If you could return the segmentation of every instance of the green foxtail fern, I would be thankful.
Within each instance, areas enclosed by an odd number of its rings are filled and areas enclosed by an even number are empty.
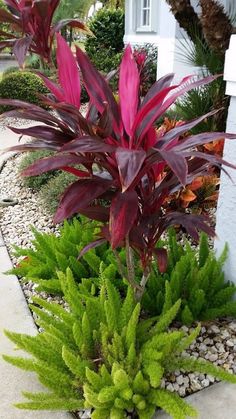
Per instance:
[[[209,249],[208,241],[206,235],[202,234],[200,242],[199,248],[193,249],[187,241],[183,247],[177,240],[176,235],[174,230],[170,230],[167,244],[166,245],[168,252],[168,267],[166,273],[163,274],[159,273],[157,268],[153,264],[153,272],[147,284],[146,291],[143,298],[142,303],[144,309],[153,315],[158,315],[169,308],[181,297],[182,303],[177,319],[185,324],[190,324],[195,320],[211,320],[218,317],[229,316],[236,316],[236,302],[232,300],[236,290],[235,285],[225,280],[223,269],[223,265],[227,256],[227,249],[226,247],[221,256],[217,259],[213,251]]]
[[[182,331],[167,331],[168,327],[175,317],[180,307],[180,299],[159,318],[151,318],[144,320],[140,317],[140,304],[135,302],[133,291],[129,286],[123,300],[113,284],[105,276],[101,265],[100,293],[96,296],[82,285],[76,283],[70,269],[58,275],[69,309],[65,309],[56,303],[46,301],[38,297],[34,297],[34,303],[31,307],[43,332],[35,336],[31,336],[7,331],[6,334],[17,346],[30,354],[31,358],[4,356],[4,359],[17,367],[37,373],[40,382],[48,388],[50,392],[34,393],[24,392],[27,401],[17,404],[19,408],[36,410],[40,409],[53,410],[61,409],[73,411],[83,408],[92,408],[91,419],[115,419],[124,418],[129,414],[136,415],[141,419],[151,419],[157,407],[162,408],[175,419],[183,419],[190,416],[196,416],[196,411],[177,395],[161,388],[161,381],[165,374],[176,369],[182,369],[186,371],[201,371],[232,382],[236,382],[236,377],[208,362],[184,357],[182,353],[198,335],[200,326],[188,335]]]
[[[76,281],[80,282],[82,278],[88,278],[95,283],[99,283],[99,268],[101,261],[105,266],[105,275],[122,288],[122,283],[118,269],[116,258],[108,245],[104,244],[87,252],[78,261],[78,256],[83,248],[89,243],[93,241],[99,231],[98,223],[86,219],[82,216],[80,220],[75,218],[70,222],[65,221],[63,227],[61,227],[59,237],[54,234],[41,233],[34,229],[33,249],[26,249],[15,246],[15,257],[25,257],[19,263],[10,273],[23,277],[25,282],[31,280],[38,285],[37,290],[55,294],[62,293],[60,282],[57,277],[57,271],[65,272],[67,267],[70,267]],[[121,261],[125,263],[125,255],[123,250],[120,254]]]

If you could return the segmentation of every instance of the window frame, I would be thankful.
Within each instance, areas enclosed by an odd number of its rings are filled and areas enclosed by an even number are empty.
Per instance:
[[[139,0],[138,3],[136,19],[136,31],[139,32],[151,32],[153,31],[152,26],[152,18],[151,14],[152,10],[152,0],[149,0],[149,6],[144,7],[144,1],[146,0]],[[143,14],[145,10],[148,11],[149,11],[149,25],[143,25]]]

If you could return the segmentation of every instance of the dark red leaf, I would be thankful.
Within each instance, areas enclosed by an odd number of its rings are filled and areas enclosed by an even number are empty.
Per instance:
[[[102,239],[99,239],[95,241],[90,243],[82,249],[78,257],[78,259],[79,259],[90,250],[95,248],[106,242],[106,240],[101,238]]]
[[[70,26],[71,27],[80,29],[83,33],[84,31],[86,35],[93,35],[91,31],[85,23],[78,19],[65,19],[61,20],[54,25],[52,29],[51,34],[55,34],[53,33],[58,32],[63,28],[66,26]]]
[[[236,141],[236,134],[233,134],[221,132],[205,132],[203,133],[198,134],[191,136],[190,136],[183,140],[175,146],[175,150],[178,151],[183,151],[193,147],[203,145],[208,143],[212,141],[223,139],[225,138],[230,139],[235,139]]]
[[[36,176],[49,171],[54,170],[60,169],[67,165],[72,164],[81,164],[86,160],[82,157],[70,154],[66,155],[60,154],[56,154],[55,156],[47,157],[39,160],[32,164],[20,173],[22,174],[20,175],[27,176]],[[89,176],[88,172],[86,176]]]
[[[85,209],[97,198],[101,195],[112,186],[112,182],[103,179],[93,178],[91,179],[85,179],[79,180],[68,187],[65,192],[60,202],[59,207],[55,215],[54,220],[55,223],[58,223],[65,219],[70,217],[81,209]]]
[[[119,147],[115,153],[116,158],[118,166],[122,188],[123,192],[129,188],[132,183],[139,172],[146,157],[146,152],[143,150],[135,150],[127,149]]]
[[[155,248],[154,251],[154,253],[157,259],[158,264],[158,268],[161,273],[165,273],[167,268],[168,261],[168,257],[166,249],[162,248]]]
[[[168,165],[178,178],[182,185],[186,185],[186,184],[188,169],[187,163],[185,158],[183,157],[181,153],[177,153],[171,150],[167,151],[163,150],[159,150],[159,152],[163,159],[166,163]]]
[[[80,209],[80,213],[93,220],[99,221],[104,223],[109,221],[109,209],[110,208],[97,205],[93,205],[85,209]]]
[[[111,245],[113,249],[119,246],[131,229],[136,219],[138,210],[138,194],[134,191],[127,191],[123,193],[119,192],[112,201],[110,211],[110,220],[109,227],[111,238]]]
[[[83,136],[75,139],[69,143],[64,145],[62,148],[62,151],[71,152],[90,152],[88,153],[95,152],[105,152],[109,153],[114,152],[116,148],[114,146],[107,144],[102,141],[100,141],[93,137],[87,136]]]
[[[219,110],[215,110],[217,111],[212,111],[202,116],[190,121],[182,123],[181,125],[177,126],[166,133],[156,144],[153,148],[159,149],[161,148],[165,148],[165,146],[169,144],[172,140],[179,137],[185,133],[189,131],[201,122],[219,112]],[[179,144],[182,144],[186,140],[182,140],[184,141]]]
[[[13,48],[13,52],[18,62],[20,67],[22,67],[24,63],[26,56],[27,53],[32,42],[33,37],[31,36],[27,36],[25,37],[20,39],[16,41]]]
[[[36,126],[27,128],[21,128],[9,127],[12,131],[18,134],[25,135],[36,138],[54,142],[58,142],[59,145],[71,140],[73,137],[68,136],[66,137],[65,133],[57,129],[50,127],[45,126],[47,125],[38,125],[40,126]]]

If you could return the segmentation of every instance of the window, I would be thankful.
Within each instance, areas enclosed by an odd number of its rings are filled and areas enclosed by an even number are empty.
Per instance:
[[[141,3],[141,27],[150,27],[150,14],[151,10],[150,4],[150,0],[142,0]]]
[[[152,19],[153,21],[151,14],[152,4],[152,0],[133,0],[134,2],[134,7],[136,18],[136,30],[139,32],[148,32],[152,31]]]

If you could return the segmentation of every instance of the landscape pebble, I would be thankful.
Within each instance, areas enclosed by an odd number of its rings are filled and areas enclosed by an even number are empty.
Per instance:
[[[25,246],[31,246],[32,233],[29,226],[32,225],[41,231],[48,232],[58,232],[57,226],[53,226],[51,217],[38,202],[37,194],[29,189],[24,188],[22,181],[18,175],[17,168],[22,156],[17,156],[10,159],[3,168],[0,174],[0,190],[3,195],[10,195],[18,200],[18,204],[13,207],[0,207],[0,227],[7,247],[14,263],[16,263],[12,250],[12,245]],[[199,336],[189,349],[185,351],[185,355],[189,356],[193,355],[200,359],[207,359],[211,361],[216,365],[221,365],[229,371],[236,373],[236,320],[230,319],[224,319],[219,321],[204,323]],[[166,387],[169,391],[177,391],[182,397],[207,387],[215,382],[219,381],[210,376],[205,374],[191,373],[187,374],[181,371],[176,371],[174,373],[162,380],[162,387]],[[36,293],[34,284],[30,283],[26,284],[22,283],[22,288],[27,300],[30,302],[32,298]],[[40,296],[50,301],[54,300],[60,304],[64,304],[63,300],[59,297],[53,297],[41,292]],[[89,417],[90,411],[85,411],[81,417],[85,418]],[[186,326],[182,326],[181,330],[188,332],[192,330]],[[179,329],[178,324],[172,329]]]

